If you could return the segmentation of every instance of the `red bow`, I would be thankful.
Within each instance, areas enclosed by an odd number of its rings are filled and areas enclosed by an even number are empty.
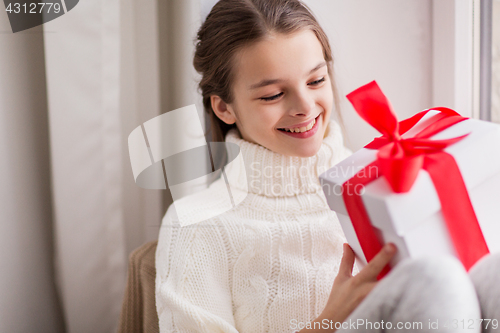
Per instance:
[[[374,80],[350,93],[347,97],[361,117],[381,133],[382,137],[376,138],[364,148],[377,149],[377,159],[343,184],[343,196],[346,207],[366,258],[368,262],[378,253],[382,246],[374,231],[360,196],[347,189],[354,188],[359,184],[363,186],[378,178],[378,174],[367,172],[375,168],[380,171],[395,193],[409,192],[420,170],[424,169],[428,172],[435,186],[441,205],[443,216],[459,258],[467,270],[484,255],[489,252],[480,228],[465,185],[459,169],[453,157],[442,150],[463,139],[466,135],[446,140],[432,140],[428,138],[457,123],[467,119],[450,109],[439,107],[423,111],[408,119],[399,122],[389,102]],[[438,115],[432,117],[431,124],[409,139],[401,137],[423,118],[431,110],[441,111]],[[379,277],[386,274],[390,268],[386,267]]]

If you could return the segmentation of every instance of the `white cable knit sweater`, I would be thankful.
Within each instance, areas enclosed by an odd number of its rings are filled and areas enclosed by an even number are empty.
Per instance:
[[[312,320],[319,316],[327,302],[342,256],[342,245],[345,239],[336,216],[329,208],[319,183],[318,175],[351,154],[344,146],[340,127],[334,121],[330,121],[329,130],[317,155],[309,158],[290,157],[275,153],[262,146],[241,139],[237,130],[230,130],[225,140],[239,145],[246,168],[237,163],[231,163],[225,168],[232,189],[241,188],[241,173],[246,172],[249,193],[245,200],[229,211],[196,224],[180,227],[174,206],[170,206],[163,220],[156,255],[156,300],[160,332],[222,332],[231,333],[292,332],[295,324]],[[222,177],[205,190],[180,199],[193,207],[189,214],[204,214],[203,210],[197,209],[206,198],[227,187]]]

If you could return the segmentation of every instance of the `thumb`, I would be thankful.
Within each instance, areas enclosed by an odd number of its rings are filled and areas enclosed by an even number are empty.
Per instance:
[[[354,253],[351,248],[347,243],[343,243],[343,255],[340,266],[338,276],[343,279],[352,277],[352,273],[355,257]]]

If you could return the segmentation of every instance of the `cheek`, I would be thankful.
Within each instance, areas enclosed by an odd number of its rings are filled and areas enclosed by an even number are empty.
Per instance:
[[[280,118],[279,115],[279,110],[265,109],[267,110],[262,110],[261,112],[255,113],[256,114],[250,118],[252,118],[252,122],[258,127],[260,131],[268,131],[269,129],[273,129],[278,122]]]
[[[330,112],[332,107],[333,107],[334,101],[333,96],[333,92],[331,88],[327,89],[326,89],[321,93],[320,98],[321,102],[320,103],[327,109],[326,111]]]
[[[253,112],[253,114],[247,116],[244,120],[245,127],[248,134],[257,142],[261,142],[264,138],[269,137],[272,130],[272,123],[268,116],[263,113]]]

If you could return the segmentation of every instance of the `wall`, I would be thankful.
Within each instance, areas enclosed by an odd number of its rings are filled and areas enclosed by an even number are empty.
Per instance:
[[[365,0],[305,0],[310,7],[329,36],[334,55],[336,75],[342,102],[341,107],[346,130],[346,145],[352,149],[358,149],[379,134],[357,115],[345,96],[354,89],[371,81],[376,80],[390,100],[399,118],[403,119],[432,106],[432,0],[379,0],[375,1]]]

